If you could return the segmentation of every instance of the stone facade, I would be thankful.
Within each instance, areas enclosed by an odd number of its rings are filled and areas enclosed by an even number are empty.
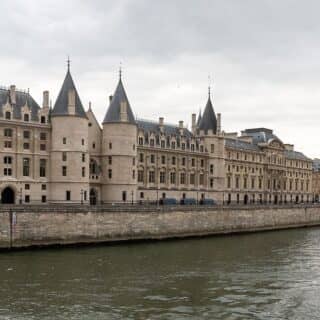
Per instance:
[[[312,183],[313,196],[315,201],[318,202],[320,201],[320,159],[314,159],[313,164]]]
[[[37,104],[28,92],[23,92],[13,87],[0,89],[0,165],[0,184],[1,202],[6,203],[55,203],[89,203],[93,204],[123,202],[179,202],[192,204],[198,202],[210,204],[215,203],[278,203],[311,202],[314,194],[312,187],[312,161],[301,153],[294,150],[292,145],[285,144],[269,129],[261,128],[244,130],[240,135],[223,132],[221,124],[221,115],[215,113],[210,92],[202,115],[191,114],[192,126],[190,130],[185,127],[181,120],[178,125],[167,124],[161,116],[158,121],[135,119],[120,76],[115,92],[110,98],[106,114],[101,127],[96,118],[91,107],[85,112],[68,67],[66,76],[53,108],[49,107],[49,91],[44,91],[42,108]]]

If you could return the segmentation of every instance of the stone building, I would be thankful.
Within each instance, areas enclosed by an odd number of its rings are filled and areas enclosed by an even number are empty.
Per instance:
[[[313,196],[315,201],[318,202],[320,201],[320,159],[314,159],[313,164],[312,183]]]
[[[90,105],[88,111],[85,111],[71,75],[68,64],[67,73],[53,108],[49,107],[49,91],[44,91],[42,108],[38,105],[28,92],[19,90],[14,87],[0,89],[0,173],[0,190],[2,203],[73,203],[85,203],[96,204],[100,203],[165,201],[163,199],[173,199],[187,203],[201,202],[232,203],[276,203],[312,201],[312,161],[301,153],[294,150],[292,145],[284,144],[271,130],[263,128],[244,130],[240,135],[223,132],[221,125],[221,115],[215,113],[210,92],[202,115],[191,114],[192,126],[190,130],[181,121],[176,125],[166,123],[162,116],[157,122],[135,118],[120,75],[114,94],[109,97],[109,104],[101,127]]]

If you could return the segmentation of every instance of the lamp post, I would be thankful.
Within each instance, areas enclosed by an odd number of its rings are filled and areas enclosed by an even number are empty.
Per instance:
[[[84,192],[81,188],[81,193],[80,191],[81,197],[81,206],[83,203],[83,194]]]

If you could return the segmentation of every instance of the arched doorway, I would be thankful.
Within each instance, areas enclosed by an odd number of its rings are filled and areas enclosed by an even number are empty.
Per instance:
[[[244,203],[245,205],[248,204],[248,197],[247,193],[244,197]]]
[[[1,196],[1,202],[4,204],[14,204],[15,202],[15,194],[13,189],[9,187],[7,187],[2,191]]]
[[[92,188],[91,190],[90,188],[90,205],[96,205],[97,203],[97,194],[96,190]]]

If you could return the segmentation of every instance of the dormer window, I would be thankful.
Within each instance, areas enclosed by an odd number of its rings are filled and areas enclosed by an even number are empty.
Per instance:
[[[29,114],[24,114],[24,120],[25,122],[29,122]]]
[[[41,123],[44,124],[46,123],[46,117],[45,116],[41,116]]]
[[[150,139],[150,146],[154,146],[154,139]]]
[[[11,112],[10,111],[6,111],[5,114],[5,119],[10,120],[11,118]]]
[[[138,141],[139,145],[143,145],[143,137],[139,137]]]

